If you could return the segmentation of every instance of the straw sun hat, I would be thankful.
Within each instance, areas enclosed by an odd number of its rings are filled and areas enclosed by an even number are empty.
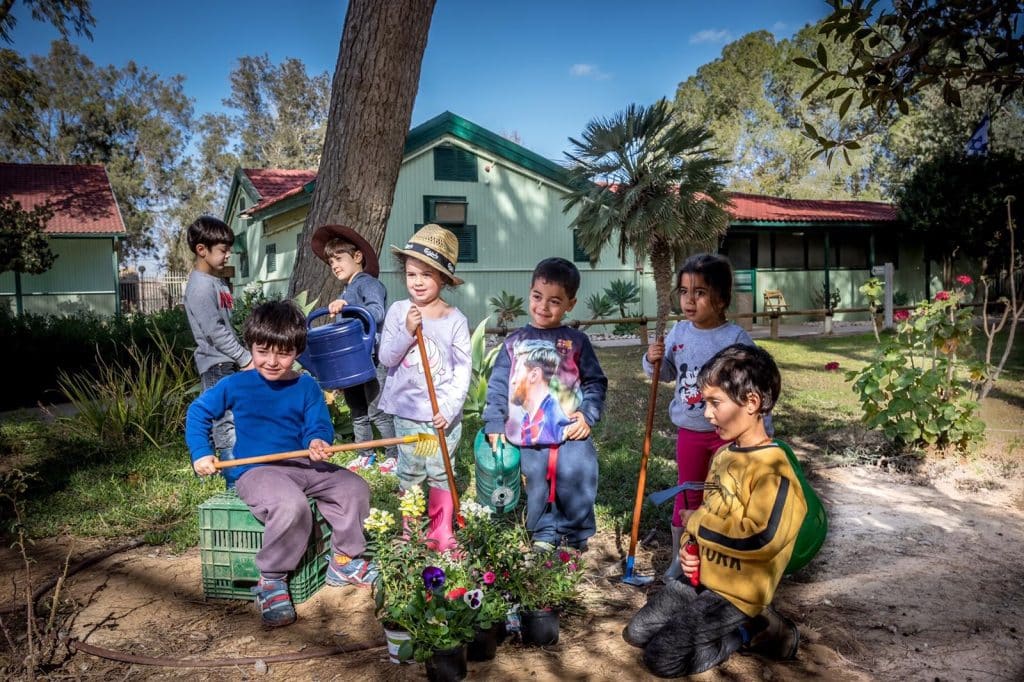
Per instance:
[[[455,285],[464,284],[463,280],[455,276],[455,269],[458,258],[458,252],[459,248],[458,239],[452,232],[436,224],[427,224],[414,234],[402,249],[392,244],[391,249],[396,253],[415,259],[438,270],[444,275]]]

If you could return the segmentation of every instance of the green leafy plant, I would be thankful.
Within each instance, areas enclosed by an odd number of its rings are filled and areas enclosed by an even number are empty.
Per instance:
[[[254,307],[271,300],[276,300],[280,296],[269,296],[265,293],[263,281],[259,280],[254,280],[243,287],[239,295],[235,297],[231,318],[233,327],[240,336],[244,322],[249,316]]]
[[[501,346],[499,345],[489,350],[486,349],[486,325],[490,317],[483,319],[474,330],[471,336],[471,350],[472,372],[470,387],[464,405],[464,417],[481,417],[486,400],[487,385],[496,356]]]
[[[615,312],[616,306],[605,293],[594,293],[587,299],[586,304],[592,319],[600,319],[609,317]]]
[[[885,287],[883,281],[875,277],[871,277],[860,286],[857,290],[868,300],[868,305],[871,310],[871,318],[876,341],[880,341],[879,332],[879,312],[883,304],[883,298]]]
[[[604,294],[614,307],[618,308],[621,318],[626,318],[631,316],[627,314],[627,307],[640,301],[640,289],[637,284],[621,279],[615,279],[604,290]]]
[[[817,309],[823,308],[831,310],[837,308],[841,301],[841,297],[840,290],[835,286],[830,292],[824,282],[815,290],[812,290],[810,296],[812,306]]]
[[[128,361],[123,363],[109,362],[97,355],[98,377],[85,372],[73,374],[62,372],[58,375],[59,388],[76,409],[76,414],[68,420],[72,429],[80,435],[116,445],[124,445],[144,439],[159,447],[179,437],[184,425],[185,412],[193,395],[197,390],[197,379],[191,360],[174,352],[170,344],[157,329],[153,331],[156,352],[147,352],[134,342],[128,349]]]
[[[549,552],[532,551],[524,555],[523,560],[510,578],[510,599],[520,605],[521,609],[529,611],[561,608],[579,599],[579,587],[583,574],[583,560],[579,551],[565,548],[558,548]]]
[[[495,623],[503,621],[508,611],[507,597],[511,588],[510,578],[518,571],[523,558],[521,548],[526,545],[525,529],[511,518],[494,518],[490,509],[472,500],[464,500],[461,509],[466,525],[455,532],[471,578],[482,588],[488,590],[489,598],[484,601],[479,618],[481,629],[486,629]]]
[[[524,299],[503,290],[499,296],[491,297],[488,301],[497,315],[497,323],[499,327],[505,328],[519,317],[526,314],[524,308]]]
[[[410,567],[410,573],[418,573],[421,584],[405,608],[401,623],[410,632],[411,640],[403,644],[399,651],[399,658],[408,658],[403,650],[410,646],[416,661],[424,661],[435,652],[449,649],[471,642],[481,625],[480,620],[481,607],[490,596],[488,591],[476,586],[465,570],[463,565],[451,559],[451,555],[440,555],[435,557],[433,562],[416,571],[416,567]]]
[[[899,323],[896,334],[883,342],[874,360],[859,371],[848,372],[846,377],[860,398],[864,422],[870,427],[879,429],[897,445],[951,447],[964,450],[983,435],[984,425],[975,415],[978,408],[977,391],[987,375],[983,364],[965,361],[971,349],[970,340],[974,328],[971,310],[960,306],[966,296],[963,287],[949,291],[939,291],[931,301],[921,301],[911,315]],[[960,284],[971,279],[961,275]]]

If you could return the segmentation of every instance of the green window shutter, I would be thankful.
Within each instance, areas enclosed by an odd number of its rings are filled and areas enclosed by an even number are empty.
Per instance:
[[[266,269],[267,273],[272,273],[276,271],[276,244],[267,244],[265,248],[266,260]]]
[[[574,262],[583,262],[590,263],[590,258],[586,251],[582,249],[579,243],[578,234],[577,230],[573,230],[573,258]]]
[[[434,174],[436,182],[442,180],[472,182],[478,182],[476,155],[466,150],[455,147],[435,147],[433,151],[434,169]]]

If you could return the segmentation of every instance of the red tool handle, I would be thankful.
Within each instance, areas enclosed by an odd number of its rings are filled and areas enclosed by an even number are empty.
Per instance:
[[[684,549],[687,554],[693,556],[699,556],[699,548],[697,544],[689,540],[684,546]],[[690,582],[693,587],[697,587],[700,583],[699,568],[690,575]]]

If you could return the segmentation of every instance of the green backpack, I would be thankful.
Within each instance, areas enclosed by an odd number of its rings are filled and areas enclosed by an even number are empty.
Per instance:
[[[807,512],[797,537],[792,555],[785,571],[786,575],[793,573],[807,565],[820,549],[826,537],[828,530],[828,519],[820,499],[805,477],[802,468],[789,445],[779,440],[775,440],[776,445],[783,449],[801,485],[807,508]]]

